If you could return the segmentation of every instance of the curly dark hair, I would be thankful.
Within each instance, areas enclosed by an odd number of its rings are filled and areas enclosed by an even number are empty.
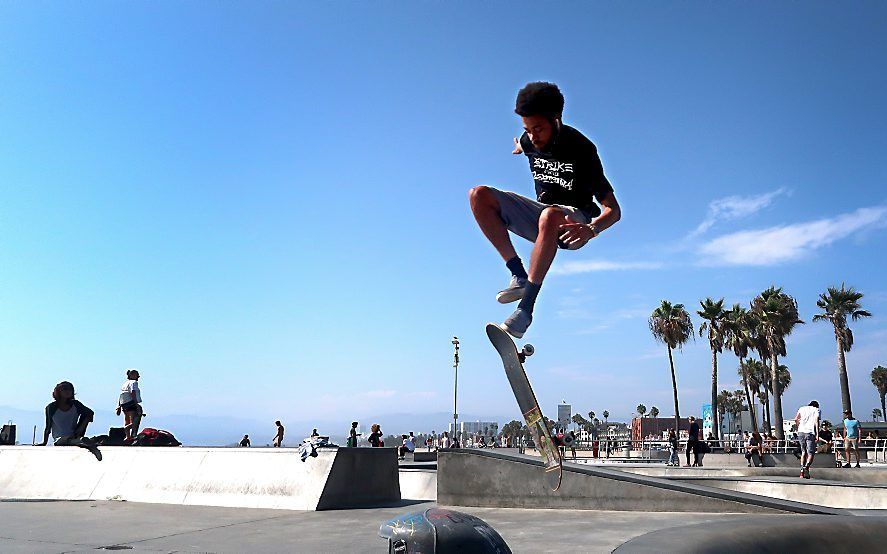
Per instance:
[[[517,95],[515,111],[519,116],[526,117],[536,115],[541,115],[549,119],[559,118],[563,112],[564,102],[564,97],[556,84],[547,82],[531,82],[521,89]]]
[[[67,381],[62,381],[55,386],[53,390],[52,395],[53,399],[57,401],[60,400],[60,390],[65,389],[70,389],[72,392],[72,400],[74,397],[74,387],[72,383]]]

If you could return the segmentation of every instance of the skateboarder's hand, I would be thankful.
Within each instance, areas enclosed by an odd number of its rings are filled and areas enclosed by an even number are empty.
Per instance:
[[[561,233],[559,237],[561,241],[571,248],[579,248],[595,237],[593,231],[585,224],[579,223],[567,216],[568,223],[564,224],[559,227]]]
[[[523,152],[523,151],[518,138],[514,138],[515,149],[513,150],[512,154],[516,155],[524,153]]]

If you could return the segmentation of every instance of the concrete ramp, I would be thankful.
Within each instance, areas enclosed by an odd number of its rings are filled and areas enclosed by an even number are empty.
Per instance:
[[[629,473],[613,469],[565,464],[562,485],[556,493],[547,488],[542,477],[542,462],[537,458],[508,454],[487,450],[445,450],[439,452],[437,502],[442,505],[523,508],[554,508],[604,510],[694,512],[844,514],[843,510],[773,498],[701,485],[670,481],[662,478]]]
[[[103,461],[97,461],[88,451],[74,447],[0,447],[0,499],[106,500],[111,499],[153,503],[302,510],[318,510],[384,504],[401,500],[395,449],[318,449],[318,456],[302,462],[296,449],[171,448],[151,447],[101,447]]]
[[[800,552],[820,553],[882,552],[887,538],[887,517],[819,516],[804,516],[777,515],[773,516],[750,516],[744,519],[727,521],[716,521],[693,525],[677,526],[644,534],[625,543],[613,550],[613,554],[658,554],[664,552],[691,554],[734,554]]]

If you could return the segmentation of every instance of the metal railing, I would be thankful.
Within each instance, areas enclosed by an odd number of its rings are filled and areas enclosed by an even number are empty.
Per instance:
[[[668,441],[660,439],[642,439],[644,440],[603,438],[595,441],[577,441],[571,446],[560,447],[565,459],[587,460],[592,459],[619,461],[633,461],[664,462],[669,458],[670,448]],[[871,463],[887,463],[887,438],[860,439],[859,448],[862,459]],[[711,453],[726,453],[744,455],[747,451],[747,441],[741,438],[698,440],[699,444],[706,443]],[[761,449],[762,454],[787,454],[800,455],[800,443],[795,440],[768,440],[764,439]],[[844,454],[843,438],[835,437],[829,444],[828,453],[834,455],[837,460],[843,460]],[[509,446],[521,450],[536,450],[532,442],[516,440]],[[683,439],[678,442],[677,452],[682,454],[686,452],[688,439]],[[818,446],[826,443],[819,441]]]

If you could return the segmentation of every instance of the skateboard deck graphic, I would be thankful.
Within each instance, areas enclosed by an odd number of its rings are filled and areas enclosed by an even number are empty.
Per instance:
[[[559,449],[555,444],[546,425],[539,405],[525,372],[522,361],[526,354],[519,353],[513,340],[510,335],[496,324],[490,322],[486,327],[487,335],[502,359],[506,374],[527,426],[545,462],[545,481],[554,492],[559,489],[562,477],[562,461]]]

